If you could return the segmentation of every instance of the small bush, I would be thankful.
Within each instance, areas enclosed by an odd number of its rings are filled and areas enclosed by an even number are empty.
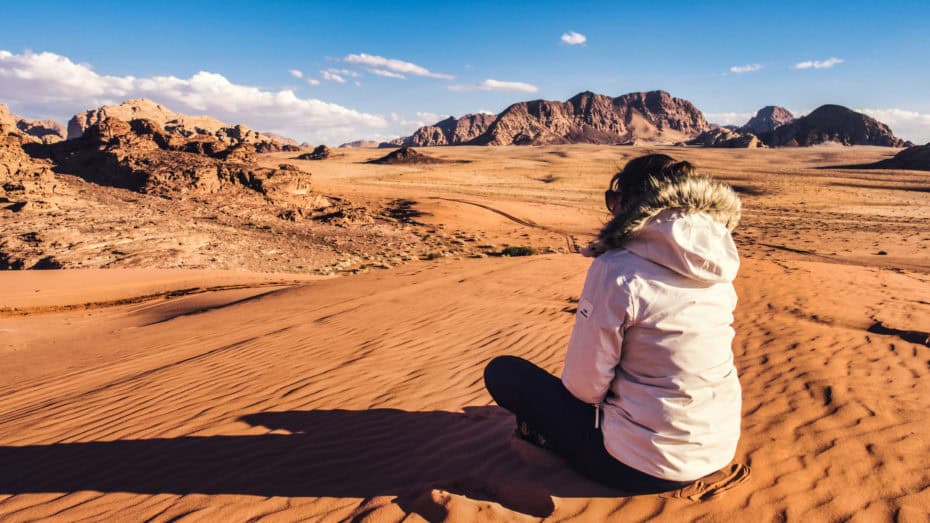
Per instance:
[[[510,256],[514,257],[519,256],[530,256],[536,254],[536,251],[532,247],[524,246],[508,246],[501,251],[501,256]]]

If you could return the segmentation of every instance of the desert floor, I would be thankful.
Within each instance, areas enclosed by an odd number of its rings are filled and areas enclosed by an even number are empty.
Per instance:
[[[294,162],[313,172],[314,189],[374,208],[407,199],[408,233],[466,247],[333,277],[210,269],[187,271],[156,268],[2,272],[0,281],[0,520],[294,521],[498,520],[665,521],[928,521],[930,496],[930,173],[843,168],[884,158],[893,151],[869,147],[745,150],[581,146],[424,149],[426,153],[461,163],[421,166],[378,166],[362,163],[384,150],[338,150],[335,159],[298,163],[282,153],[266,156],[265,163]],[[482,384],[482,366],[494,356],[515,353],[558,374],[588,260],[573,252],[604,222],[602,188],[625,158],[657,150],[694,162],[704,171],[733,184],[743,196],[744,220],[736,236],[742,257],[734,349],[744,391],[743,436],[734,462],[751,468],[749,480],[708,500],[671,495],[629,497],[597,486],[561,467],[524,462],[510,444],[513,419],[492,403]],[[505,245],[534,247],[541,254],[525,257],[493,256]]]

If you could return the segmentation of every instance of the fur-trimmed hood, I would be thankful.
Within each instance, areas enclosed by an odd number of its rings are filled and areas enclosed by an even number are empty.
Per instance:
[[[703,176],[684,176],[677,179],[660,182],[654,179],[649,180],[650,187],[645,196],[625,201],[618,213],[601,230],[597,241],[588,248],[586,254],[599,255],[612,249],[623,248],[690,278],[708,281],[732,281],[738,267],[738,256],[730,234],[738,224],[741,216],[741,203],[737,195],[728,185]]]

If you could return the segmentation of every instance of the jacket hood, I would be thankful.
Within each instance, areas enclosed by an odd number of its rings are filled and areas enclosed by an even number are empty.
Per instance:
[[[642,196],[624,202],[617,214],[601,229],[597,241],[586,250],[590,253],[596,255],[616,248],[624,248],[688,277],[709,282],[732,281],[739,266],[738,255],[730,233],[738,225],[741,215],[741,201],[730,186],[703,176],[683,176],[675,179],[659,181],[653,178],[648,180],[649,187]]]
[[[626,241],[623,248],[642,258],[663,266],[683,276],[709,284],[733,282],[739,269],[739,259],[737,250],[729,230],[723,225],[714,221],[708,213],[697,213],[687,214],[677,209],[667,209],[650,219]]]

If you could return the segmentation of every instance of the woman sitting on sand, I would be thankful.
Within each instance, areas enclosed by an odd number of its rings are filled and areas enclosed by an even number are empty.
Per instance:
[[[561,381],[528,361],[510,356],[495,357],[485,369],[485,386],[498,404],[516,415],[518,437],[557,453],[579,472],[600,483],[632,493],[653,493],[678,489],[727,465],[734,455],[740,431],[741,389],[732,357],[733,313],[737,300],[733,285],[740,261],[731,233],[740,219],[740,200],[729,186],[696,174],[693,165],[658,154],[635,158],[614,176],[606,193],[606,206],[613,216],[584,254],[595,257],[588,271],[568,347]]]

